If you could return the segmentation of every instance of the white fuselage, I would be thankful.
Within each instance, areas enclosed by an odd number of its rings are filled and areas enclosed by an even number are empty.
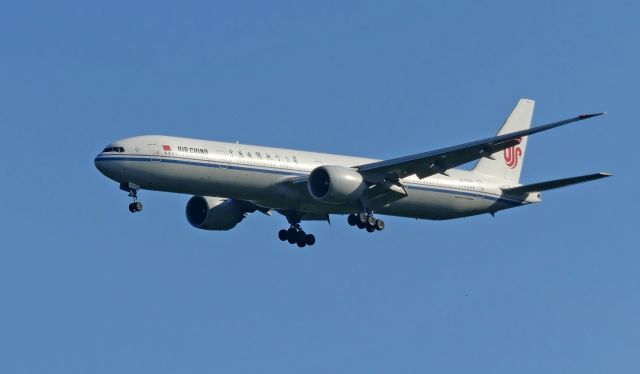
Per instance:
[[[316,200],[304,189],[305,193],[294,193],[289,189],[282,188],[282,184],[293,177],[307,175],[315,168],[322,165],[335,165],[349,167],[372,163],[379,160],[249,145],[164,136],[138,136],[117,141],[109,145],[119,151],[100,153],[95,160],[95,165],[103,174],[120,183],[133,183],[144,189],[204,196],[214,196],[250,201],[265,208],[303,212],[319,215],[357,213],[352,207],[324,203]],[[375,211],[382,214],[424,219],[449,219],[497,211],[539,201],[539,195],[518,198],[503,196],[501,188],[514,187],[514,183],[465,170],[453,169],[447,171],[447,175],[436,175],[422,179],[412,176],[401,180],[408,196]]]

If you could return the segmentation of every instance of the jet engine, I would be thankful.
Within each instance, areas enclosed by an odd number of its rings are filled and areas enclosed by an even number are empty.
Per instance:
[[[230,230],[245,218],[245,211],[236,200],[216,197],[193,196],[189,200],[186,206],[186,216],[189,223],[193,226],[200,229],[222,231]]]
[[[312,197],[317,200],[325,203],[334,204],[344,204],[356,201],[360,198],[366,188],[366,184],[361,174],[354,170],[346,167],[329,165],[324,165],[316,168],[310,173],[308,181],[308,190]]]

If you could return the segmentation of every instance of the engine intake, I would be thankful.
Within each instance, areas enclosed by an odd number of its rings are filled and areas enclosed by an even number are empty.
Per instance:
[[[344,204],[357,201],[361,196],[366,188],[366,184],[361,174],[354,170],[343,166],[325,165],[316,168],[311,172],[308,181],[308,190],[312,197],[316,200],[331,204]]]
[[[192,196],[189,200],[186,206],[186,216],[189,223],[193,226],[200,229],[222,231],[230,230],[245,218],[245,211],[235,200],[216,197],[212,197]]]

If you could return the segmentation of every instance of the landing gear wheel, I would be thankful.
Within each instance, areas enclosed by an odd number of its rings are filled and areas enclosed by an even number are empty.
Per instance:
[[[132,213],[135,213],[136,212],[135,207],[133,203],[130,203],[128,207],[129,207],[129,211]]]
[[[301,242],[306,244],[306,238],[307,234],[303,231],[302,230],[298,231],[296,238],[297,243],[301,243]]]
[[[307,234],[305,238],[306,245],[312,246],[314,245],[316,240],[314,235],[310,234]]]
[[[287,239],[290,244],[292,244],[296,243],[297,239],[297,233],[295,229],[290,228],[287,232]]]
[[[369,215],[368,217],[367,213],[359,213],[357,217],[359,223],[366,224],[368,220]]]
[[[289,220],[291,226],[287,229],[283,229],[278,232],[278,236],[281,241],[287,241],[291,244],[295,244],[299,247],[302,248],[308,245],[310,246],[315,244],[316,240],[314,236],[310,234],[305,233],[300,226],[299,221],[295,221]]]
[[[143,207],[141,202],[137,201],[133,203],[133,207],[136,212],[138,212],[142,211]]]
[[[384,229],[385,225],[384,221],[380,219],[375,218],[372,211],[368,211],[366,212],[362,212],[356,215],[352,214],[348,215],[348,223],[352,226],[356,226],[360,229],[366,229],[368,232],[381,231]]]
[[[281,241],[286,241],[288,238],[288,231],[283,229],[278,232],[278,236]]]

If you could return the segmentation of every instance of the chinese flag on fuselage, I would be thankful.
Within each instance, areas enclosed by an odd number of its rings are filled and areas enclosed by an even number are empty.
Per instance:
[[[164,145],[162,146],[164,151],[171,151],[171,147],[168,145]]]

